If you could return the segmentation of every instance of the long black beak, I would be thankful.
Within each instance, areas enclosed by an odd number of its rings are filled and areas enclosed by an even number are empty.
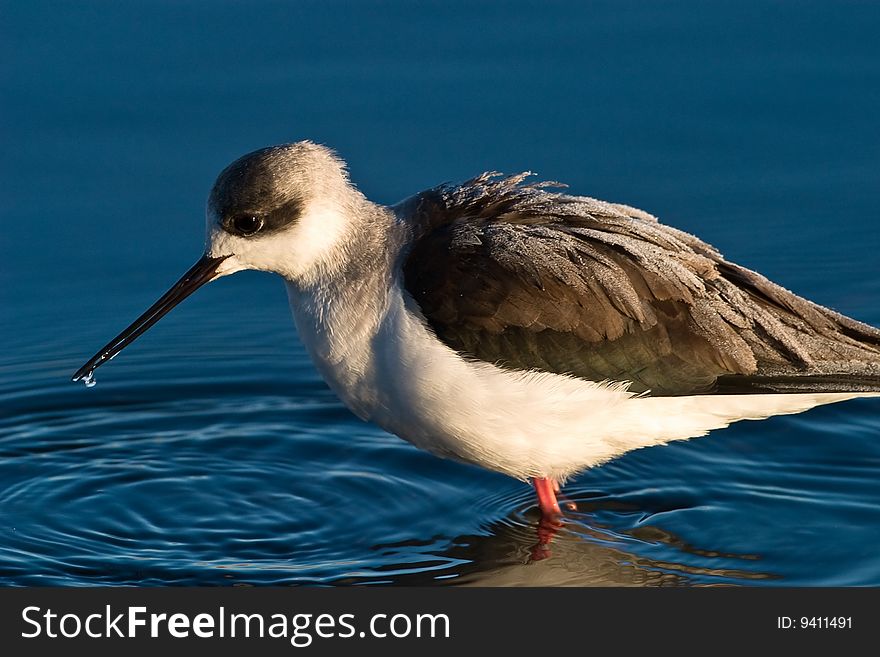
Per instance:
[[[204,255],[163,296],[129,326],[100,350],[73,375],[72,380],[76,381],[85,378],[88,383],[95,369],[112,358],[135,340],[179,303],[203,285],[215,278],[220,264],[230,256],[212,257]]]

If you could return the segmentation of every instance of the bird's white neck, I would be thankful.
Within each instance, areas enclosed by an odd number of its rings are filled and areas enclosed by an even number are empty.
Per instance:
[[[349,224],[320,276],[293,279],[285,277],[287,292],[299,336],[323,378],[353,411],[365,419],[369,416],[372,400],[366,398],[373,387],[372,351],[370,344],[379,328],[387,310],[389,295],[399,288],[395,280],[395,264],[400,254],[400,246],[405,243],[405,227],[398,223],[388,209],[373,205],[369,212],[359,213],[356,226]]]

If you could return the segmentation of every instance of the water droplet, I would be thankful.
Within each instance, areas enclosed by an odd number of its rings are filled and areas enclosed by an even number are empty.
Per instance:
[[[83,382],[88,389],[96,385],[96,381],[94,377],[94,371],[90,371],[82,378]]]

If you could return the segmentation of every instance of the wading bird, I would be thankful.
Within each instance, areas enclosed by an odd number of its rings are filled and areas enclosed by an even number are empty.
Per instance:
[[[710,245],[635,208],[552,191],[552,184],[526,184],[526,173],[507,177],[488,172],[460,185],[440,185],[387,208],[369,201],[350,183],[344,163],[329,149],[308,141],[256,150],[232,163],[219,175],[207,203],[207,252],[162,298],[76,372],[73,380],[86,379],[202,284],[247,268],[275,272],[284,278],[298,334],[325,381],[355,414],[434,454],[476,464],[534,484],[542,513],[549,518],[561,513],[556,496],[565,478],[634,449],[702,435],[735,421],[803,411],[817,405],[880,393],[880,331],[809,301],[728,260]]]

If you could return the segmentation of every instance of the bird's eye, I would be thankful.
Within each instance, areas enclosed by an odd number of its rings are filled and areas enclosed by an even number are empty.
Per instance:
[[[239,215],[233,219],[232,224],[235,232],[243,236],[250,236],[258,232],[263,226],[263,220],[259,217],[251,215]]]

